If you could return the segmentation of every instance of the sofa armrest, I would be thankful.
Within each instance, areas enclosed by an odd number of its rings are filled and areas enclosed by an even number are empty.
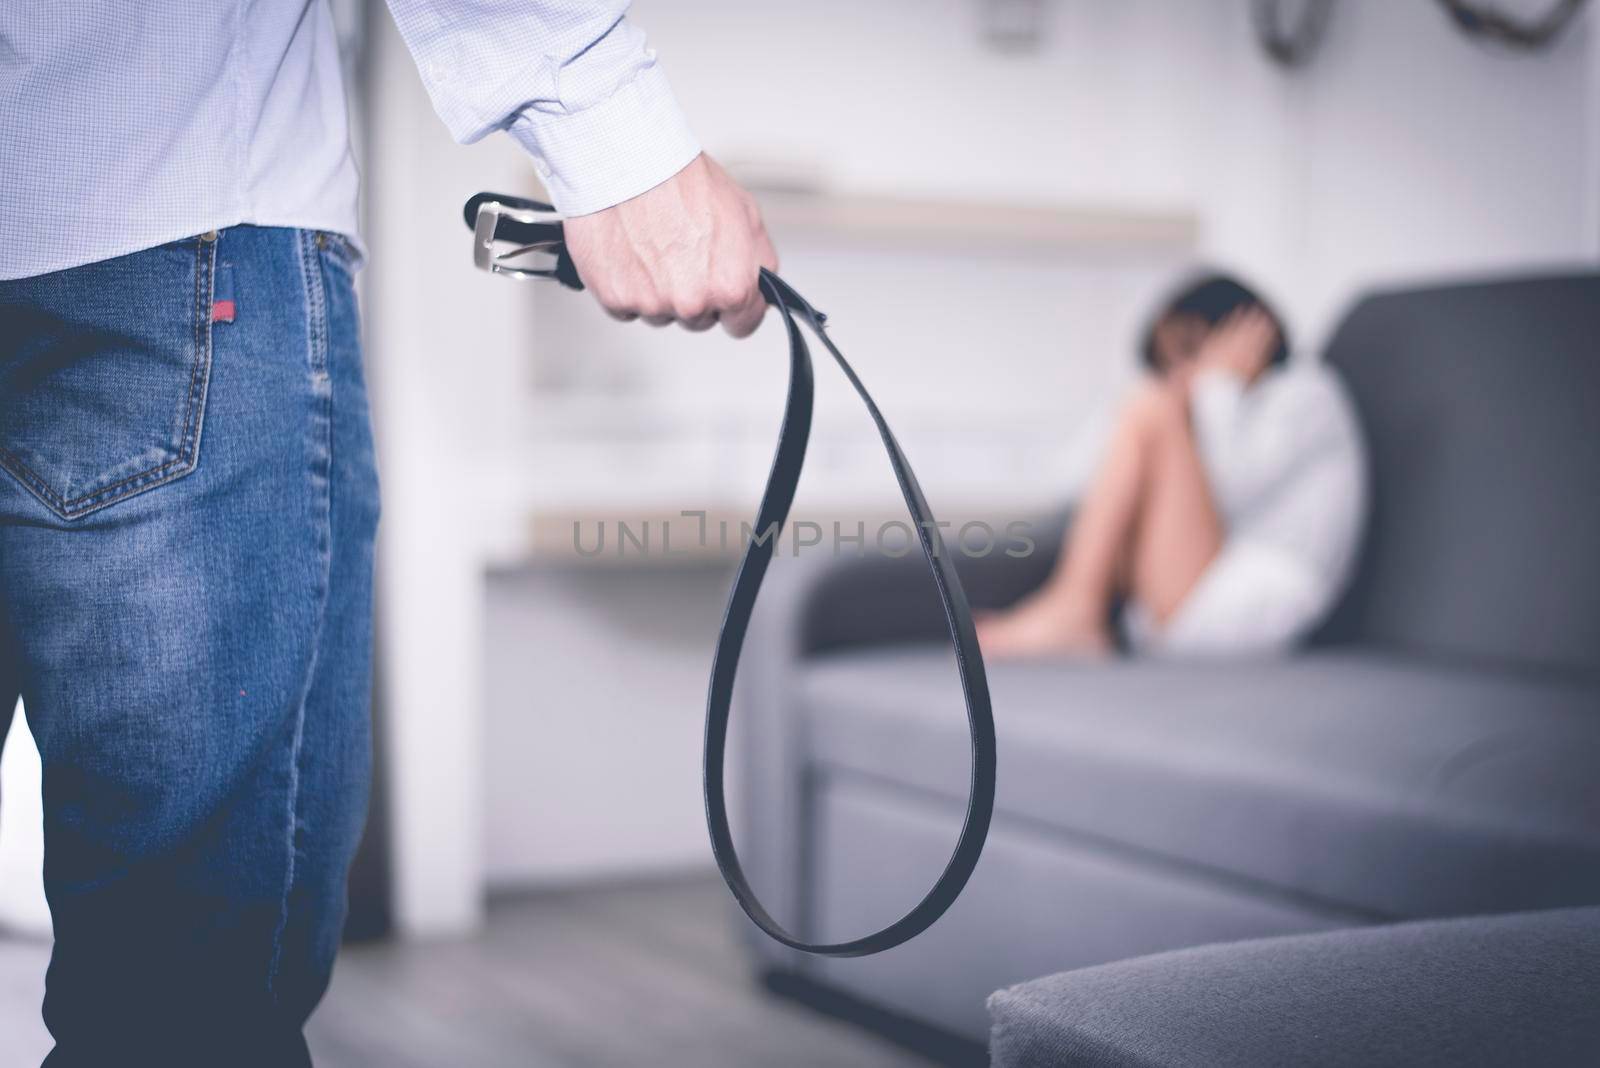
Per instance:
[[[811,585],[801,603],[798,624],[798,652],[804,657],[842,648],[943,639],[947,628],[929,569],[919,549],[900,556],[874,554],[835,562],[812,575]],[[956,569],[973,610],[1005,608],[1041,585],[1055,566],[1068,520],[1066,509],[1029,521],[1025,532],[1033,546],[1004,541],[984,557],[962,553],[954,544],[954,535],[946,533],[947,549],[956,553]],[[1021,555],[1007,555],[1008,547]]]
[[[1364,927],[1187,949],[1043,977],[996,993],[989,1000],[993,1068],[1148,1068],[1153,1065],[1208,1064],[1261,1068],[1283,1065],[1394,1066],[1433,1068],[1519,1064],[1590,1066],[1600,1045],[1600,907]]]

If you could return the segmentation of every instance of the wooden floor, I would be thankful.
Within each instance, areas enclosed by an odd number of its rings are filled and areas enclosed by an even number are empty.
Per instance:
[[[839,1068],[925,1068],[932,1063],[876,1036],[763,990],[750,976],[723,885],[713,877],[545,894],[495,903],[483,934],[470,940],[419,944],[389,943],[349,947],[342,953],[329,994],[307,1029],[319,1068],[597,1068],[615,1066],[778,1068],[785,1066],[835,1066]],[[0,940],[0,1068],[36,1066],[50,1045],[37,1015],[48,946]]]

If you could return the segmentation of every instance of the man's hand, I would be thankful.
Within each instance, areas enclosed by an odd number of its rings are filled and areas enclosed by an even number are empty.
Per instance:
[[[1279,343],[1278,331],[1270,315],[1258,305],[1250,305],[1230,313],[1213,328],[1200,347],[1194,362],[1196,370],[1215,368],[1229,371],[1250,382],[1264,371]]]
[[[585,285],[614,318],[628,320],[641,317],[655,326],[677,321],[690,330],[705,330],[718,321],[735,338],[752,334],[762,319],[766,306],[758,284],[759,267],[776,270],[778,262],[753,197],[734,182],[710,157],[702,153],[671,179],[634,198],[598,212],[565,220],[566,246]]]

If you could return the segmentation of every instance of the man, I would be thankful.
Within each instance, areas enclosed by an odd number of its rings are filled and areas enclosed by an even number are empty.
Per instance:
[[[56,935],[43,1012],[56,1043],[48,1068],[118,1065],[290,1066],[310,1063],[300,1029],[325,989],[343,920],[346,872],[361,831],[367,794],[371,565],[378,502],[351,280],[362,254],[355,238],[357,190],[331,16],[323,0],[143,0],[5,0],[0,26],[0,738],[19,692],[44,761],[46,884]],[[776,261],[751,198],[699,151],[641,34],[622,18],[627,2],[390,0],[440,116],[462,142],[503,130],[525,147],[567,222],[568,247],[589,289],[614,316],[748,335],[763,316],[756,272]]]

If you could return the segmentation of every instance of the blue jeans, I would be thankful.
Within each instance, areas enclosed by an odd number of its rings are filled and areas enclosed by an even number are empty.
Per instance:
[[[371,580],[377,489],[348,246],[338,237],[288,229],[240,227],[0,287],[0,739],[19,695],[44,762],[45,882],[56,934],[42,1013],[56,1043],[47,1068],[118,1065],[309,1065],[300,1029],[326,987],[344,920],[346,876],[364,822],[369,780]]]

